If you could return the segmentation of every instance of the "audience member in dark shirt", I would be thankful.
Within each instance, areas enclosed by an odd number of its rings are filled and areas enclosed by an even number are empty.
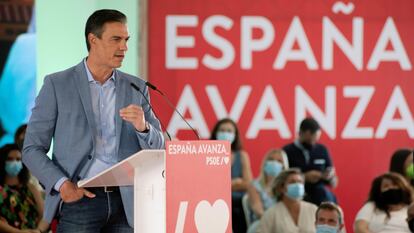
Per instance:
[[[300,169],[305,175],[305,185],[306,195],[304,200],[311,202],[317,205],[325,201],[336,202],[336,198],[327,186],[335,188],[337,183],[337,178],[333,164],[329,153],[327,149],[324,145],[317,143],[319,139],[321,131],[320,132],[320,127],[317,121],[311,118],[305,118],[300,125],[299,138],[292,143],[284,146],[283,150],[287,153],[290,167],[295,167]]]

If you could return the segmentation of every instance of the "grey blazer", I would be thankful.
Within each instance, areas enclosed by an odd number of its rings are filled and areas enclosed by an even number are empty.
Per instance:
[[[83,178],[88,170],[95,155],[95,140],[96,128],[93,114],[90,91],[86,71],[83,61],[77,65],[66,70],[46,76],[42,87],[35,103],[26,133],[22,157],[24,163],[39,180],[44,187],[46,193],[44,218],[50,222],[57,213],[58,207],[61,200],[59,193],[53,189],[55,184],[61,177],[67,177],[75,182]],[[116,75],[115,87],[116,95],[115,118],[118,162],[143,149],[157,149],[164,148],[164,141],[159,122],[142,96],[131,88],[130,83],[136,84],[148,98],[148,90],[143,80],[115,69]],[[147,136],[142,136],[138,134],[132,124],[121,119],[118,110],[130,104],[134,104],[142,106],[145,113],[145,118],[151,126]],[[123,204],[129,225],[133,226],[133,190],[132,186],[120,187]],[[53,137],[53,152],[51,160],[46,154],[50,148]],[[77,167],[81,167],[78,177],[73,177]],[[87,162],[81,163],[82,160]]]

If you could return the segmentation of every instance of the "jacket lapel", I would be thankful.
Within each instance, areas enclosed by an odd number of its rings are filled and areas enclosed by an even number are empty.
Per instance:
[[[119,72],[115,70],[116,84],[115,93],[116,91],[116,97],[115,114],[116,134],[116,153],[119,154],[119,149],[120,141],[122,130],[122,120],[120,116],[119,112],[121,108],[127,107],[126,99],[127,99],[126,93],[131,93],[127,91],[128,86],[129,88],[129,84],[126,80],[126,79],[121,77],[120,72]]]
[[[95,135],[97,135],[97,131],[92,108],[92,103],[89,85],[86,72],[83,61],[77,65],[75,69],[76,71],[76,76],[75,81],[77,88],[84,110],[86,114],[87,121],[90,128],[91,132],[93,132],[92,138],[93,140],[93,147],[94,149],[96,144],[95,139]]]
[[[96,144],[95,139],[95,135],[97,135],[97,130],[93,114],[91,97],[89,85],[86,72],[83,61],[77,65],[75,69],[76,71],[76,84],[87,119],[88,123],[93,134],[94,149]],[[116,153],[118,154],[122,129],[122,120],[119,114],[120,109],[126,107],[127,105],[126,101],[128,92],[127,89],[129,87],[129,83],[125,79],[121,77],[120,73],[115,69],[115,75],[116,79],[115,83],[116,101],[115,106],[116,144]]]

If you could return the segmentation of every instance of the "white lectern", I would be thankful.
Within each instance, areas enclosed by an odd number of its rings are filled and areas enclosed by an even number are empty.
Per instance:
[[[130,186],[134,186],[134,233],[166,233],[166,199],[165,162],[165,150],[142,150],[108,169],[87,180],[82,180],[78,182],[78,186],[86,188],[89,187]]]

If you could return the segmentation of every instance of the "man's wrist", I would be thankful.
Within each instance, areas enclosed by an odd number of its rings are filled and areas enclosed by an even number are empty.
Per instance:
[[[63,185],[68,179],[67,177],[63,177],[59,179],[54,186],[55,191],[60,192],[60,190]]]
[[[141,131],[142,130],[137,130],[137,132],[142,133],[148,133],[150,131],[150,127],[148,122],[146,120],[145,125],[145,129]]]

